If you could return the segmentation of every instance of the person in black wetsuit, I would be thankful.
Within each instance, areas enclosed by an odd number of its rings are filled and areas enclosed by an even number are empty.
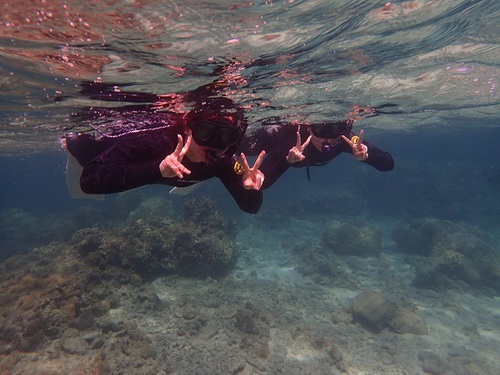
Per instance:
[[[258,129],[251,136],[247,137],[240,149],[250,155],[256,155],[256,149],[266,150],[266,158],[260,166],[260,170],[264,174],[265,178],[262,188],[266,189],[273,185],[290,167],[304,167],[325,165],[342,153],[351,153],[355,159],[372,166],[381,171],[391,171],[394,167],[394,161],[390,154],[377,148],[363,139],[363,130],[360,131],[359,136],[351,132],[353,120],[344,120],[344,121],[295,125],[276,125]],[[301,139],[305,139],[304,144]]]
[[[152,111],[134,112],[135,119],[146,119],[150,123],[147,127],[112,135],[103,135],[97,136],[85,133],[67,134],[63,137],[63,145],[83,168],[79,182],[82,191],[87,194],[104,194],[120,192],[149,184],[161,184],[179,187],[187,187],[213,177],[218,177],[243,211],[250,213],[257,213],[262,203],[262,193],[261,188],[264,178],[259,168],[264,156],[264,152],[260,153],[253,167],[249,166],[244,153],[241,153],[241,163],[237,158],[235,153],[244,135],[247,125],[241,109],[235,107],[228,98],[209,98],[204,96],[197,101],[194,108],[186,114],[171,112],[156,112]],[[134,101],[142,101],[140,94],[136,94]]]

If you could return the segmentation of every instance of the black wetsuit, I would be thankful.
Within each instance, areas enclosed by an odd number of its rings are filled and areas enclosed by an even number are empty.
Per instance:
[[[181,179],[177,177],[169,178],[162,177],[159,167],[161,161],[175,150],[178,142],[178,134],[184,134],[183,126],[178,115],[165,113],[164,120],[156,127],[112,137],[103,137],[96,139],[91,135],[83,134],[66,136],[67,149],[78,161],[84,168],[80,181],[83,192],[90,194],[103,194],[120,192],[149,184],[161,184],[179,187],[185,187],[213,177],[218,177],[243,211],[250,213],[257,213],[263,201],[262,191],[244,189],[242,185],[242,175],[235,172],[234,166],[237,160],[233,154],[237,145],[229,149],[223,157],[216,158],[212,163],[193,163],[185,157],[182,162],[192,173]]]
[[[342,153],[352,153],[351,147],[342,139],[332,149],[327,152],[323,152],[318,150],[310,143],[306,148],[303,153],[306,158],[302,161],[291,164],[287,162],[286,157],[289,151],[296,143],[298,126],[294,125],[277,125],[261,128],[245,139],[240,150],[250,155],[257,155],[263,148],[266,152],[266,156],[259,169],[264,173],[265,179],[263,185],[263,189],[268,188],[275,183],[280,176],[287,171],[289,167],[297,167],[320,166],[326,164]],[[388,153],[377,148],[363,139],[363,143],[368,147],[368,159],[362,162],[372,166],[380,171],[391,171],[394,167],[394,162],[392,156]],[[301,126],[301,139],[303,143],[306,140],[309,134],[306,126]],[[353,137],[354,133],[350,133],[349,138]]]

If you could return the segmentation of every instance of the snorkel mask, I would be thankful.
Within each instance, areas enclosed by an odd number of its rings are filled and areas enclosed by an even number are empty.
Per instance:
[[[197,115],[198,118],[194,118],[188,121],[188,127],[190,128],[193,140],[197,145],[209,148],[204,150],[207,161],[210,164],[229,157],[234,153],[243,135],[244,130],[239,120],[231,115],[223,114],[216,115],[205,112]]]
[[[228,119],[224,118],[219,118],[221,119],[204,120],[196,122],[190,125],[194,141],[201,146],[211,147],[220,150],[224,150],[237,142],[241,133],[236,126]]]
[[[323,139],[322,146],[322,152],[330,153],[334,152],[338,144],[340,144],[342,134],[343,135],[348,137],[350,133],[352,128],[353,122],[352,120],[343,120],[343,121],[324,123],[315,123],[311,124],[311,132],[315,137]],[[335,140],[332,144],[331,140]]]
[[[196,106],[186,115],[186,124],[190,129],[194,142],[201,146],[213,148],[205,151],[208,161],[214,161],[232,156],[236,150],[242,138],[247,126],[242,109],[233,103],[230,99],[223,97],[217,97],[203,98],[196,98]]]

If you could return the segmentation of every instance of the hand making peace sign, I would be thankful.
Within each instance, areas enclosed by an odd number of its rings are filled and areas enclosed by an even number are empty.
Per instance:
[[[243,187],[247,190],[253,189],[256,190],[260,190],[264,181],[265,177],[263,173],[259,169],[260,165],[261,165],[265,155],[265,150],[261,151],[256,160],[253,167],[250,167],[244,153],[241,153],[241,156],[243,168],[243,175],[242,179]]]
[[[290,149],[288,154],[286,158],[287,162],[291,164],[298,162],[299,162],[305,159],[305,155],[303,155],[303,150],[307,147],[311,140],[312,136],[310,134],[309,136],[303,144],[301,143],[300,126],[301,125],[299,125],[297,133],[297,141],[295,146]]]
[[[181,134],[178,134],[178,143],[174,151],[166,157],[162,161],[159,166],[160,171],[163,177],[170,178],[176,176],[182,179],[184,177],[183,173],[188,175],[192,172],[181,163],[190,146],[192,141],[192,136],[190,133],[187,139],[185,145]]]
[[[352,153],[355,158],[360,161],[365,161],[368,157],[368,148],[365,144],[361,143],[363,142],[363,130],[360,130],[359,137],[355,136],[351,138],[351,140],[344,135],[342,135],[343,140],[350,145],[351,149],[352,149]]]

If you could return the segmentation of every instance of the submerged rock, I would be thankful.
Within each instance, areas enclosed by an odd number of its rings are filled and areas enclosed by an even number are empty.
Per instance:
[[[76,337],[71,337],[63,339],[62,344],[62,348],[66,353],[73,354],[85,354],[88,349],[89,346],[87,342],[82,337],[78,336]]]
[[[424,218],[422,219],[415,220],[405,227],[395,229],[392,235],[394,240],[398,245],[398,250],[404,253],[423,256],[427,256],[431,253],[434,240],[442,230],[437,219]]]
[[[428,333],[427,325],[424,318],[418,311],[415,306],[394,296],[387,295],[377,291],[365,291],[354,298],[351,308],[354,320],[360,323],[366,328],[375,332],[379,332],[383,330],[387,330],[398,334],[411,333],[419,335],[423,335]]]
[[[347,220],[342,222],[338,221],[330,221],[323,232],[322,244],[325,249],[329,249],[338,255],[352,255],[365,258],[372,257],[379,257],[382,250],[382,240],[380,231],[373,227],[360,222]]]
[[[421,351],[418,356],[419,360],[420,360],[421,366],[424,372],[435,375],[443,374],[449,369],[449,365],[442,359],[434,353],[429,351]]]
[[[238,329],[242,332],[249,334],[258,334],[258,329],[253,316],[253,311],[248,309],[238,309],[235,316],[235,324]]]
[[[416,275],[413,283],[419,287],[437,290],[455,289],[462,290],[476,289],[488,293],[500,294],[500,254],[488,241],[485,234],[477,229],[463,224],[442,220],[425,218],[416,220],[403,228],[398,228],[393,234],[399,250],[403,252],[424,256],[425,258],[420,261],[416,260]]]

